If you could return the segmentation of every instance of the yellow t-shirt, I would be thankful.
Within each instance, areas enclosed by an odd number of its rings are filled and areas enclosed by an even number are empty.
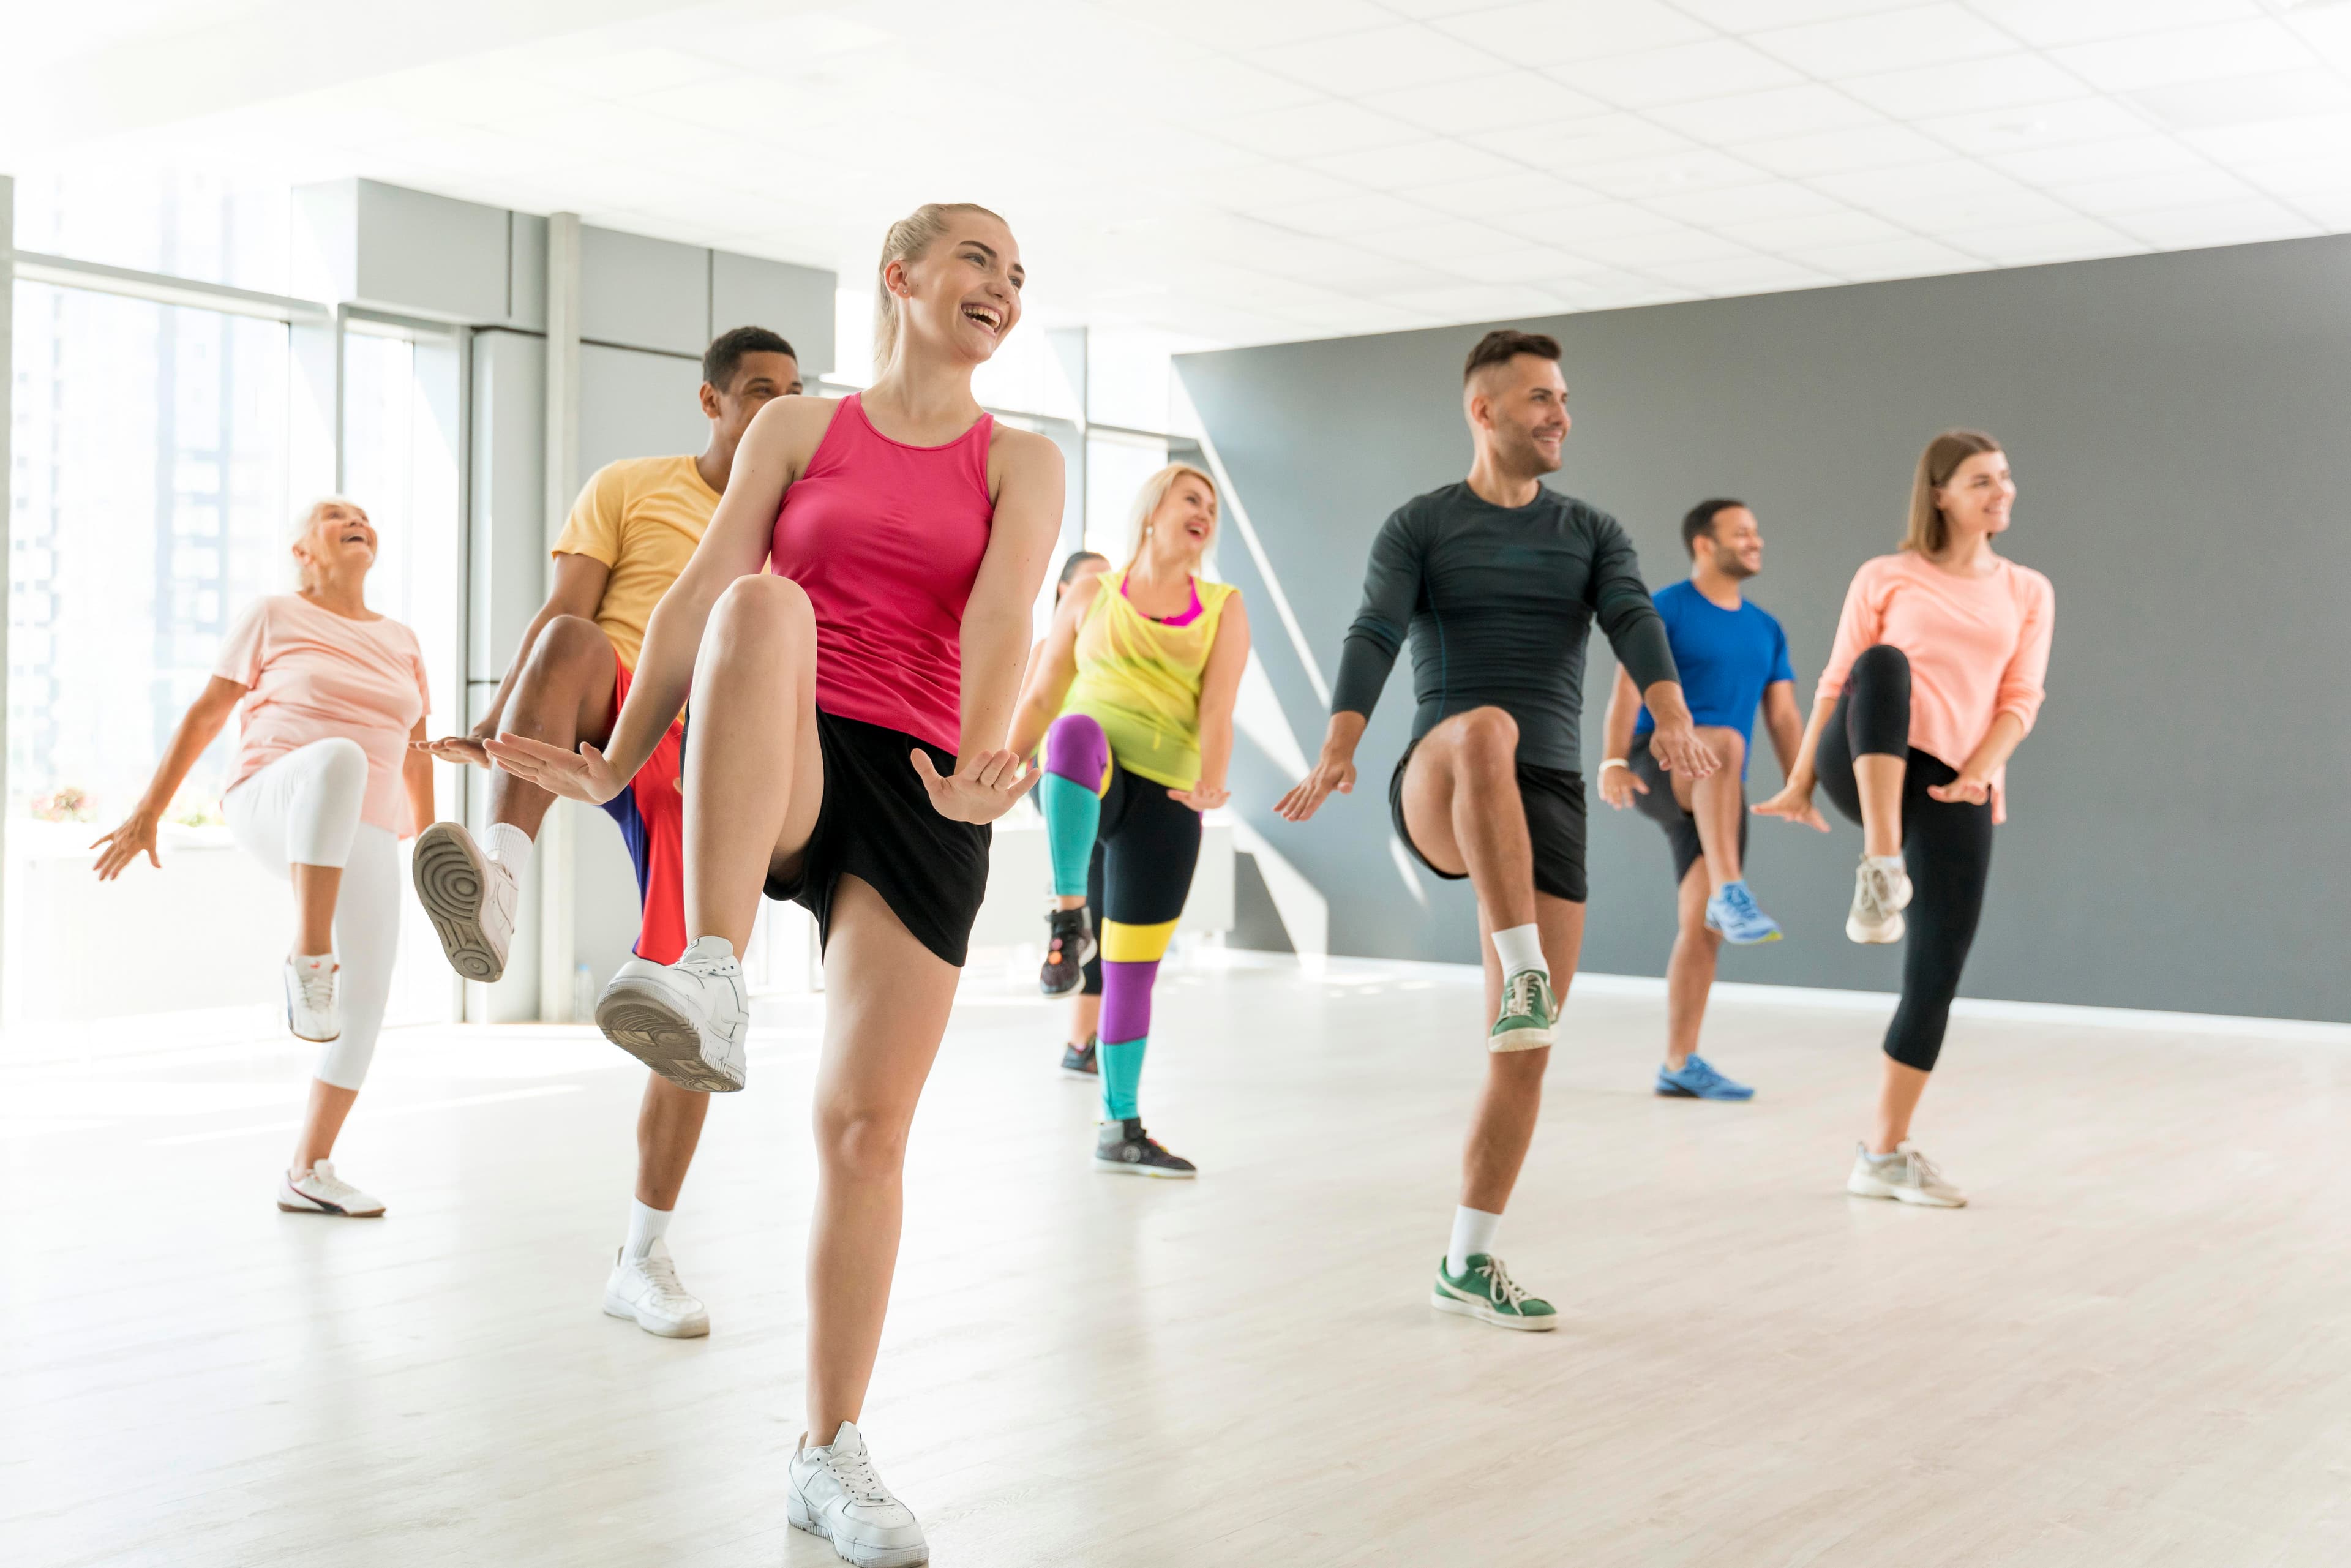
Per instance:
[[[611,572],[595,618],[626,667],[634,671],[653,610],[684,570],[707,528],[720,497],[703,481],[693,456],[661,456],[619,460],[599,470],[583,487],[552,553],[581,555],[603,563]]]
[[[1155,621],[1136,611],[1123,591],[1123,571],[1105,575],[1076,637],[1077,675],[1064,702],[1063,711],[1087,714],[1101,725],[1118,765],[1144,778],[1176,789],[1193,789],[1200,773],[1198,706],[1206,666],[1227,603],[1236,591],[1231,585],[1195,580],[1201,612],[1181,627]]]

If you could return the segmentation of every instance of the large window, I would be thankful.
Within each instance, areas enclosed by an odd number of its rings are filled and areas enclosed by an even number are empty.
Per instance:
[[[19,249],[270,293],[285,293],[288,285],[291,193],[285,184],[141,165],[118,166],[100,161],[18,173],[16,178],[16,245]]]

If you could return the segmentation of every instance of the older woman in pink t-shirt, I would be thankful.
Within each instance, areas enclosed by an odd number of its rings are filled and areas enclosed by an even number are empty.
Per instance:
[[[1910,1120],[1935,1065],[1986,889],[1995,824],[2006,818],[2006,765],[2041,708],[2053,624],[2053,590],[2045,576],[1995,554],[1992,539],[2009,528],[2016,487],[1999,444],[1979,432],[1948,431],[1928,444],[1915,475],[1909,533],[1900,552],[1865,561],[1850,586],[1801,751],[1783,790],[1754,810],[1828,829],[1811,800],[1816,782],[1865,833],[1864,853],[1846,932],[1857,943],[1893,943],[1908,935],[1901,1000],[1886,1037],[1878,1116],[1847,1180],[1849,1193],[1938,1207],[1963,1207],[1966,1198],[1908,1141]]]
[[[292,550],[303,574],[300,592],[265,598],[247,610],[225,637],[212,679],[184,716],[139,805],[122,825],[99,841],[98,876],[110,881],[142,852],[157,866],[157,826],[186,775],[241,702],[244,726],[223,808],[239,844],[294,883],[298,930],[283,971],[288,1025],[296,1037],[325,1046],[290,1169],[278,1180],[277,1207],[289,1212],[380,1216],[384,1205],[338,1177],[328,1157],[365,1075],[388,999],[398,935],[402,871],[398,842],[433,818],[431,758],[409,745],[423,738],[429,695],[421,648],[409,627],[367,610],[363,581],[377,555],[377,536],[364,511],[348,500],[328,499],[314,506]]]

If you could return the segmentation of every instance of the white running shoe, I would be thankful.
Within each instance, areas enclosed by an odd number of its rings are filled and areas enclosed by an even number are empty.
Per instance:
[[[930,1561],[926,1540],[914,1514],[891,1493],[873,1468],[862,1437],[853,1423],[843,1421],[829,1447],[809,1448],[803,1440],[788,1463],[787,1512],[790,1525],[829,1540],[838,1557],[861,1568],[914,1568]]]
[[[331,1161],[320,1160],[309,1171],[298,1176],[289,1172],[281,1174],[276,1205],[280,1210],[294,1213],[313,1213],[352,1218],[379,1218],[385,1212],[384,1203],[337,1177]]]
[[[290,1031],[298,1039],[314,1043],[326,1043],[339,1039],[340,1029],[337,996],[338,967],[328,954],[321,962],[290,956],[285,961],[283,971],[287,1015]]]
[[[1907,925],[1900,912],[1911,902],[1913,888],[1906,869],[1898,863],[1885,866],[1865,856],[1857,871],[1855,894],[1845,926],[1847,937],[1857,944],[1887,945],[1901,940]]]
[[[1846,1191],[1853,1196],[1889,1199],[1921,1206],[1952,1208],[1966,1207],[1967,1197],[1907,1140],[1898,1145],[1894,1156],[1882,1161],[1872,1161],[1865,1145],[1857,1146],[1855,1162],[1846,1182]]]
[[[596,1022],[607,1038],[664,1077],[688,1089],[716,1092],[741,1090],[747,1080],[747,1005],[741,967],[727,941],[706,936],[692,943],[674,966],[635,958],[623,965],[600,995],[595,1010]]]
[[[710,1325],[705,1305],[683,1288],[664,1240],[656,1237],[647,1256],[632,1259],[621,1249],[604,1291],[603,1310],[608,1315],[632,1320],[642,1330],[662,1337],[692,1338],[706,1335]]]
[[[427,827],[418,837],[412,861],[412,877],[422,904],[434,926],[450,965],[465,978],[489,983],[502,977],[517,917],[518,890],[510,868],[486,856],[461,824],[443,821]]]

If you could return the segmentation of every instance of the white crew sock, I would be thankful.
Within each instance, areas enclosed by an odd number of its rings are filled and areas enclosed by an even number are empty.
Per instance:
[[[485,848],[487,858],[505,866],[518,883],[528,869],[533,849],[532,836],[516,825],[493,821],[486,830]]]
[[[1864,856],[1865,863],[1889,873],[1898,873],[1906,872],[1906,860],[1899,853],[1890,856]]]
[[[654,1242],[663,1238],[674,1212],[656,1209],[638,1200],[632,1200],[624,1256],[634,1260],[648,1256]]]
[[[1469,1258],[1476,1254],[1490,1254],[1501,1215],[1458,1206],[1446,1262],[1447,1274],[1458,1279],[1468,1270]]]
[[[1492,939],[1505,978],[1526,970],[1535,970],[1548,977],[1549,972],[1541,944],[1538,925],[1530,924],[1493,932]]]

